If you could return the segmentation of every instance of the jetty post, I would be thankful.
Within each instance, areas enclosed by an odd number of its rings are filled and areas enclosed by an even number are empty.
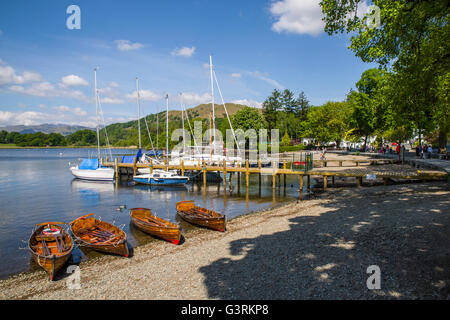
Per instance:
[[[227,160],[223,159],[223,177],[224,189],[226,192],[226,188],[227,178],[226,179],[227,171],[226,161]]]

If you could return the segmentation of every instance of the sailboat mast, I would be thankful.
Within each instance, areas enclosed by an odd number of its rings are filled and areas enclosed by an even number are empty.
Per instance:
[[[141,139],[140,122],[140,103],[139,88],[138,79],[136,76],[136,88],[137,96],[138,114],[138,127],[139,145],[139,149],[141,149]]]
[[[168,105],[168,101],[169,97],[167,93],[166,95],[166,153],[167,165],[168,163],[169,145],[168,141],[169,131],[168,127],[169,125],[169,121],[168,110],[169,112]]]
[[[98,104],[98,100],[97,81],[96,74],[97,68],[94,68],[94,91],[95,95],[96,113],[96,119],[97,125],[96,123],[97,142],[98,149],[97,151],[98,155],[98,159],[100,159],[100,148],[99,129],[99,121]]]
[[[183,102],[182,97],[182,93],[180,93],[180,100],[182,116],[182,122],[183,138],[183,153],[186,154],[186,150],[185,137],[185,132],[184,119]]]
[[[212,115],[213,119],[215,119],[215,115],[214,98],[214,93],[213,74],[213,68],[212,61],[212,57],[210,54],[210,71],[211,89],[211,94],[212,98],[211,102],[212,106]],[[212,134],[212,138],[214,145],[215,143],[215,128],[213,128]]]

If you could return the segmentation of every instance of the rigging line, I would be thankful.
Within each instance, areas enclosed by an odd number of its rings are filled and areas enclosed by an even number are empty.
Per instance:
[[[238,148],[239,156],[241,156],[241,151],[239,147],[233,127],[231,123],[229,115],[227,110],[226,105],[224,101],[216,75],[215,71],[213,71],[214,77],[219,93],[222,102],[225,110],[226,112],[227,118],[230,125],[230,127],[232,131],[234,140],[235,140],[237,148]]]
[[[144,117],[144,119],[146,126],[149,137],[154,155],[156,155],[156,154],[152,140],[148,125],[147,120],[146,122],[146,117]]]
[[[188,121],[189,127],[192,135],[193,137],[195,147],[196,145],[197,151],[199,151],[197,141],[196,143],[195,135],[192,129],[190,122],[189,116],[187,110],[186,111],[185,107],[183,103],[182,108],[184,111],[186,115],[186,117]]]
[[[106,126],[104,118],[103,111],[100,100],[99,95],[98,93],[98,103],[100,111],[100,113],[102,120],[103,125],[105,133],[106,140],[108,148],[110,158],[112,159],[111,147],[110,145],[109,138],[107,133]]]

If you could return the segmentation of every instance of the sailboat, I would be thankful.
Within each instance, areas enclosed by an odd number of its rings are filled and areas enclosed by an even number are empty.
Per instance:
[[[103,167],[100,162],[100,147],[99,124],[99,102],[97,86],[97,79],[96,74],[97,68],[94,68],[94,75],[95,97],[97,124],[96,128],[97,142],[97,159],[82,159],[82,162],[78,165],[70,168],[72,174],[77,178],[85,180],[102,181],[112,181],[114,177],[115,172],[113,168]]]
[[[137,183],[152,185],[162,185],[169,186],[186,184],[189,180],[189,177],[183,176],[178,175],[175,171],[163,170],[157,169],[159,170],[154,170],[150,173],[139,175],[134,176],[133,180]],[[166,95],[166,158],[169,154],[168,143],[168,127],[169,123],[168,116],[168,95]]]
[[[242,162],[241,152],[234,131],[217,79],[216,75],[213,69],[212,57],[210,54],[209,59],[211,89],[211,102],[212,112],[210,116],[210,129],[213,129],[210,144],[209,146],[198,146],[191,128],[191,133],[194,138],[194,147],[190,147],[194,150],[188,154],[186,151],[186,146],[184,146],[183,154],[178,157],[171,159],[170,164],[173,165],[180,165],[182,159],[185,165],[195,165],[204,160],[207,164],[222,164],[224,160],[228,166],[232,165],[236,162]],[[239,155],[233,157],[228,155],[224,155],[215,152],[218,150],[223,150],[223,146],[217,141],[215,132],[216,128],[215,121],[215,111],[214,88],[214,79],[220,95],[235,142],[237,146]],[[182,105],[182,115],[184,115],[183,111],[186,113],[187,119],[190,126],[188,114]],[[183,118],[183,132],[184,130],[184,116]]]

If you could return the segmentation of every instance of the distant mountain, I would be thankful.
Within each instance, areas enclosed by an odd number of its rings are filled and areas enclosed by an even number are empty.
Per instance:
[[[53,133],[59,133],[65,136],[73,133],[80,130],[89,129],[94,130],[94,129],[82,126],[62,124],[43,124],[39,125],[29,125],[31,126],[21,125],[10,126],[4,127],[0,127],[0,131],[3,130],[10,132],[18,132],[22,134],[28,133],[32,133],[41,132],[46,134]]]

